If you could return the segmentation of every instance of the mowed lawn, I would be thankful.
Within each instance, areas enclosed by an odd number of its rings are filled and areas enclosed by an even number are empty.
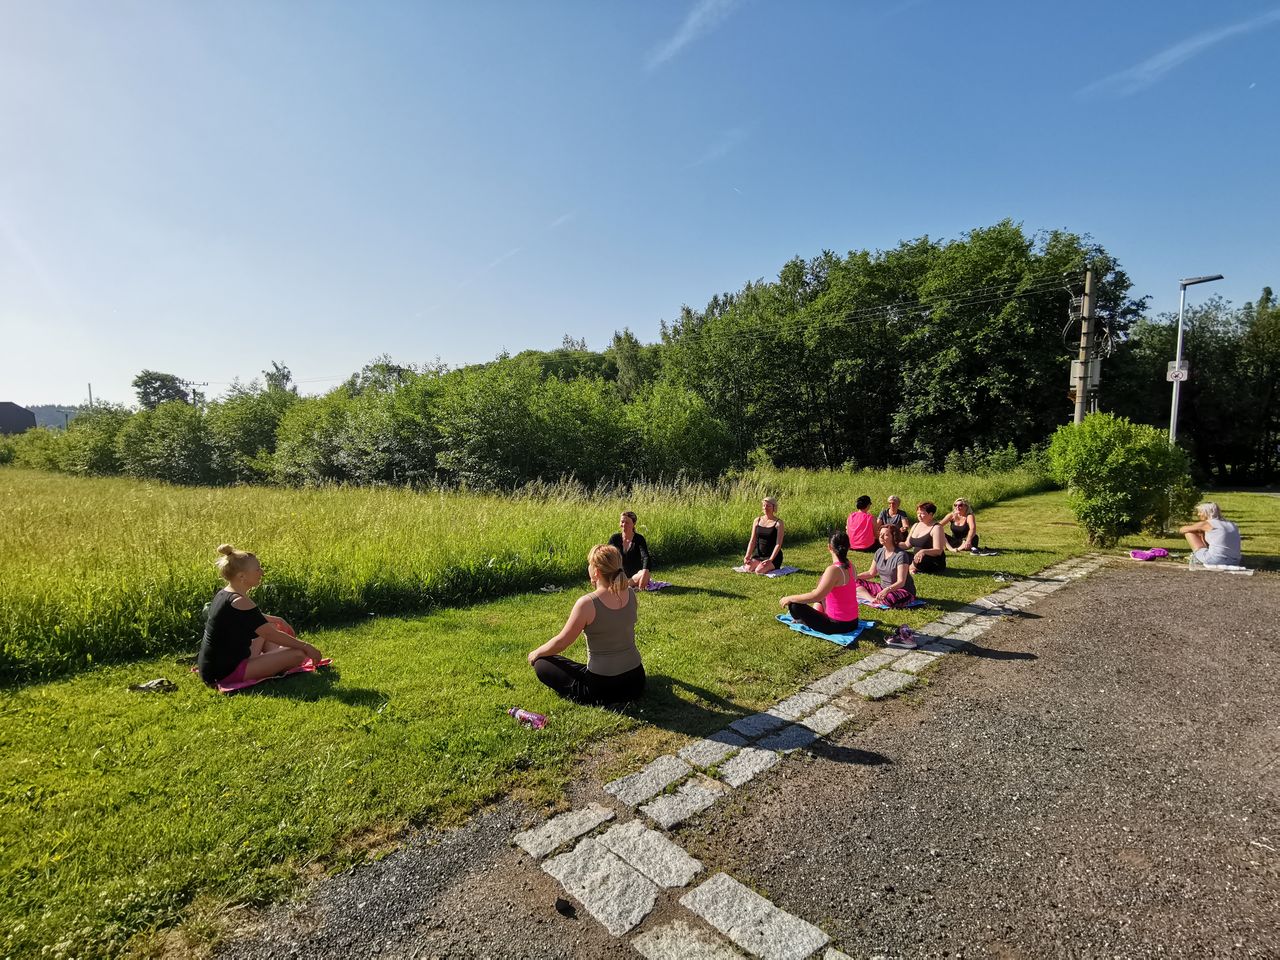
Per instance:
[[[269,900],[303,878],[369,855],[407,822],[454,823],[485,802],[516,790],[536,802],[554,803],[590,744],[616,735],[604,773],[621,773],[649,756],[767,705],[834,667],[870,653],[884,633],[877,629],[854,652],[790,632],[774,621],[779,595],[807,590],[826,559],[822,543],[813,541],[786,551],[803,573],[779,581],[732,573],[740,554],[659,571],[677,587],[640,598],[639,640],[652,685],[644,705],[625,716],[564,703],[537,684],[524,656],[559,629],[578,591],[527,594],[421,617],[380,617],[353,628],[313,631],[308,638],[336,661],[328,672],[276,682],[234,697],[214,694],[171,657],[97,669],[69,679],[9,691],[0,696],[0,931],[0,954],[89,957],[145,948],[150,931],[182,923],[194,937],[214,935],[201,919],[226,903]],[[1087,548],[1059,492],[1019,498],[977,513],[984,542],[1002,552],[994,558],[953,557],[948,575],[919,578],[930,608],[906,613],[866,612],[884,624],[923,623],[997,587],[994,572],[1027,574]],[[1280,555],[1280,501],[1253,494],[1219,498],[1228,516],[1246,518],[1247,552]],[[547,713],[551,720],[543,731],[524,730],[504,713],[512,705]],[[177,680],[180,690],[167,696],[131,693],[127,685],[160,676]]]

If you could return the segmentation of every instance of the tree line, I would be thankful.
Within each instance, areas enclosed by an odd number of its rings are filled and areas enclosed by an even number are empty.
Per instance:
[[[541,479],[572,477],[585,484],[717,475],[736,466],[973,468],[1010,466],[1069,418],[1070,309],[1088,267],[1095,274],[1096,313],[1118,347],[1106,366],[1101,407],[1152,424],[1168,418],[1163,364],[1173,355],[1169,317],[1150,319],[1116,260],[1093,240],[1061,230],[1032,234],[1005,220],[944,242],[923,237],[884,251],[825,252],[784,264],[776,279],[750,281],[737,291],[718,294],[700,311],[686,306],[651,345],[624,329],[599,353],[567,336],[560,349],[523,353],[457,369],[376,359],[323,396],[299,397],[283,364],[209,402],[169,375],[145,370],[135,382],[140,408],[99,407],[79,415],[65,431],[33,430],[0,448],[0,460],[82,474],[123,474],[183,483],[408,484],[508,489]],[[1194,370],[1181,428],[1204,478],[1274,478],[1277,466],[1280,313],[1269,292],[1239,312],[1216,300],[1193,312],[1185,348]],[[1248,416],[1231,413],[1246,398]]]

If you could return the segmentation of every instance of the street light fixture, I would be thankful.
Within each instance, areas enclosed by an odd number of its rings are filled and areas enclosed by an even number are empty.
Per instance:
[[[1182,366],[1183,328],[1183,317],[1185,305],[1186,288],[1193,285],[1211,282],[1223,279],[1223,274],[1185,278],[1179,281],[1180,297],[1175,360],[1170,374],[1173,384],[1169,437],[1169,443],[1174,444],[1177,438],[1177,425],[1180,387],[1185,375]]]

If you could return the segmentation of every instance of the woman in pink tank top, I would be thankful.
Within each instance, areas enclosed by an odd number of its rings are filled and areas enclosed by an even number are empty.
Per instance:
[[[780,604],[796,620],[821,633],[834,634],[848,633],[857,629],[859,622],[859,610],[856,578],[848,560],[849,540],[847,533],[839,532],[832,536],[828,545],[832,562],[823,572],[813,590],[805,594],[785,596],[780,599]]]

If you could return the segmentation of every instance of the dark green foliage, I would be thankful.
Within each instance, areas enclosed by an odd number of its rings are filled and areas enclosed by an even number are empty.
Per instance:
[[[213,439],[204,415],[198,408],[179,401],[171,401],[133,415],[121,428],[117,440],[117,453],[123,472],[134,477],[184,484],[211,483],[215,477]]]
[[[122,407],[100,404],[91,409],[84,410],[68,425],[62,444],[60,468],[72,474],[101,476],[119,473],[122,469],[118,448],[118,436],[132,415]]]
[[[270,479],[273,471],[272,456],[275,452],[277,432],[282,419],[290,407],[299,402],[295,392],[281,388],[256,389],[251,387],[234,392],[224,400],[209,407],[207,419],[213,449],[215,474],[223,482],[254,482]]]
[[[1104,413],[1088,415],[1082,423],[1058,427],[1049,446],[1049,459],[1052,478],[1067,488],[1072,509],[1092,542],[1106,547],[1114,544],[1121,536],[1163,524],[1169,518],[1171,497],[1174,510],[1182,515],[1199,496],[1189,479],[1189,461],[1183,450],[1168,443],[1167,436],[1158,429]]]
[[[148,370],[143,370],[134,379],[132,384],[137,393],[139,403],[144,410],[153,410],[161,404],[172,401],[187,403],[191,402],[191,397],[184,388],[180,379],[172,374]]]

